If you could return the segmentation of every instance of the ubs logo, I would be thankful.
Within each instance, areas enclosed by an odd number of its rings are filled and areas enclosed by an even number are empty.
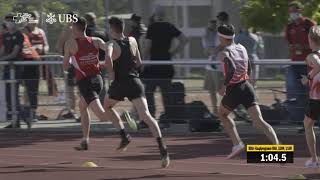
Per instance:
[[[45,22],[51,24],[58,23],[56,22],[62,23],[66,23],[77,22],[78,20],[78,15],[76,14],[56,14],[51,12],[46,14],[45,15]],[[18,24],[23,23],[38,23],[38,20],[33,18],[30,13],[17,13],[16,16],[13,17],[14,22]]]

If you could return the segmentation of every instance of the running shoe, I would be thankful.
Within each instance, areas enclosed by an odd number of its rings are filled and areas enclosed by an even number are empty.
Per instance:
[[[319,168],[319,162],[315,162],[310,159],[309,160],[305,162],[305,167],[308,168]]]
[[[124,111],[124,113],[123,114],[125,119],[129,126],[132,130],[137,131],[138,130],[137,125],[134,119],[131,118],[129,112],[128,111]]]
[[[227,159],[231,159],[235,157],[241,153],[245,148],[245,146],[242,142],[237,145],[234,145],[232,149],[232,151],[227,157]]]
[[[88,143],[85,141],[81,141],[80,146],[76,147],[74,147],[75,150],[80,151],[85,151],[89,149],[88,147]]]
[[[168,149],[162,149],[161,151],[160,149],[161,160],[161,164],[162,168],[167,168],[170,164],[170,159],[169,154],[167,150]]]
[[[121,151],[119,152],[123,151],[126,151],[127,149],[127,147],[131,141],[131,136],[129,134],[124,138],[122,138],[119,146],[117,149],[117,151]]]

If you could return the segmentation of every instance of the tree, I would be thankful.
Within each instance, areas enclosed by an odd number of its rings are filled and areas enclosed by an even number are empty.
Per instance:
[[[235,0],[242,5],[240,12],[241,19],[241,23],[246,27],[253,27],[260,31],[268,32],[273,33],[278,33],[282,31],[288,22],[288,0],[244,0],[246,1],[240,0]],[[320,6],[320,0],[303,0],[299,1],[304,5],[304,10],[303,14],[307,17],[311,18],[319,22],[320,20],[320,12],[319,14]]]
[[[0,16],[2,20],[2,16],[3,17],[10,12],[14,11],[13,10],[14,5],[17,3],[17,0],[9,0],[11,1],[5,0],[0,0]]]

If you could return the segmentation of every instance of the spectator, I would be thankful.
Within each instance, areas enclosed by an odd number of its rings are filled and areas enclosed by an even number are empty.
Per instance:
[[[264,42],[262,35],[262,33],[261,32],[256,30],[257,29],[253,29],[252,32],[258,36],[258,43],[259,45],[257,50],[257,54],[260,59],[263,59],[265,55]]]
[[[86,34],[87,36],[98,37],[105,41],[105,42],[109,41],[109,38],[107,34],[102,28],[97,25],[97,20],[96,16],[93,12],[89,12],[85,14],[84,17],[86,19],[87,23]],[[99,51],[99,59],[102,61],[104,61],[105,57],[105,53],[101,48]]]
[[[210,95],[211,100],[214,113],[218,113],[218,107],[220,103],[220,96],[218,93],[219,90],[222,86],[224,81],[224,77],[222,69],[220,65],[215,65],[209,66],[210,65],[206,66],[206,71],[204,83],[204,89],[208,90]],[[203,49],[204,47],[206,53],[209,57],[210,62],[211,61],[215,61],[216,59],[215,51],[219,44],[219,39],[217,33],[217,21],[212,19],[209,23],[207,28],[206,33],[203,37]]]
[[[6,25],[2,24],[2,28],[0,32],[0,49],[3,45],[3,34],[5,33],[6,29],[4,26]]]
[[[0,50],[3,45],[3,36],[7,31],[7,29],[5,24],[4,22],[1,26],[0,37]],[[0,76],[2,79],[3,75],[4,67],[2,66],[0,66]]]
[[[221,12],[219,12],[217,16],[218,22],[218,24],[219,26],[225,24],[229,24],[230,23],[229,20],[229,14],[227,12],[223,11]]]
[[[40,28],[38,26],[39,19],[39,15],[37,11],[35,11],[30,13],[33,20],[29,22],[25,28],[25,32],[30,42],[26,41],[24,43],[31,43],[32,47],[36,50],[39,55],[45,55],[49,50],[49,45],[46,36],[45,32]],[[40,73],[40,69],[38,65],[34,66],[24,66],[24,77],[28,77],[26,78],[25,83],[28,99],[30,104],[31,112],[31,119],[36,122],[36,111],[38,103],[38,96],[37,98],[39,86]],[[40,66],[42,69],[43,74],[44,72],[44,77],[47,81],[49,95],[53,95],[57,96],[57,85],[54,79],[52,74],[49,70],[48,65]],[[29,60],[36,60],[31,56]]]
[[[84,17],[87,21],[87,25],[86,34],[88,36],[94,37],[98,37],[102,39],[102,40],[106,42],[109,41],[109,37],[108,36],[97,24],[96,16],[93,12],[89,12],[85,14]],[[106,94],[107,91],[105,85],[106,69],[103,69],[102,71],[103,83],[103,88],[99,96],[99,98],[102,104],[104,104],[104,98]],[[99,49],[99,59],[100,61],[104,61],[105,59],[105,51],[101,49]]]
[[[148,20],[148,26],[149,26],[155,22],[155,15],[154,14],[150,16]]]
[[[315,22],[307,18],[302,16],[303,5],[298,1],[294,1],[289,4],[288,12],[290,16],[291,22],[286,26],[285,37],[289,44],[290,53],[290,57],[292,61],[305,61],[306,57],[311,51],[308,42],[308,33],[310,28],[316,24]],[[302,75],[307,75],[307,65],[292,65],[288,67],[286,82],[287,96],[288,100],[295,99],[295,101],[290,101],[288,105],[289,117],[290,120],[295,123],[302,123],[301,119],[304,119],[304,106],[307,100],[307,88],[299,81],[297,79],[301,78]]]
[[[217,32],[217,21],[215,20],[210,20],[207,27],[204,35],[202,39],[202,44],[206,55],[211,55],[212,53],[213,48],[217,47],[218,43]]]
[[[68,119],[74,119],[78,120],[78,118],[75,112],[75,100],[76,102],[75,95],[75,88],[76,84],[75,77],[75,70],[73,66],[71,66],[68,71],[67,75],[67,82],[65,91],[65,95],[67,104],[68,111],[67,113],[62,115],[63,118]],[[65,43],[68,39],[73,38],[72,28],[72,24],[68,24],[63,30],[59,37],[57,45],[58,49],[63,56],[64,54],[64,47]],[[74,12],[70,12],[71,15],[75,14]]]
[[[216,17],[217,17],[217,26],[220,26],[224,24],[230,24],[229,19],[229,14],[224,11],[221,12],[220,11]],[[218,46],[215,47],[211,50],[211,54],[215,56],[223,49],[221,46],[219,46],[220,45],[219,38],[215,38],[217,39],[216,44],[218,44]]]
[[[159,6],[156,10],[154,18],[155,22],[151,24],[148,28],[146,36],[144,54],[144,59],[155,61],[171,60],[174,55],[181,51],[184,47],[187,41],[185,35],[172,24],[164,20],[165,14],[164,9]],[[153,65],[144,67],[143,78],[145,78],[146,97],[148,102],[149,109],[152,116],[155,117],[156,110],[154,97],[154,93],[157,87],[160,87],[162,95],[165,112],[165,114],[168,110],[169,94],[169,89],[171,86],[171,81],[174,75],[174,69],[172,65]],[[176,38],[180,43],[175,47],[171,48],[172,42]],[[144,126],[142,123],[142,127]]]
[[[49,45],[47,39],[47,37],[43,29],[42,29],[38,27],[39,19],[39,13],[36,11],[34,11],[30,13],[34,21],[28,23],[28,24],[25,29],[26,29],[26,33],[28,36],[32,45],[37,51],[39,55],[44,55],[48,53],[49,49]],[[40,70],[42,73],[43,78],[47,81],[48,95],[57,97],[58,95],[57,83],[56,82],[51,71],[50,70],[48,65],[42,65]]]
[[[38,28],[39,20],[39,13],[36,11],[34,11],[30,13],[31,15],[32,21],[30,21],[26,27],[27,33],[29,34],[27,34],[33,47],[35,48],[39,55],[43,55],[49,52],[49,45],[47,39],[47,37],[44,31],[44,30],[39,27]]]
[[[21,60],[22,58],[22,52],[24,40],[24,37],[21,31],[20,32],[13,21],[13,17],[14,15],[15,14],[11,13],[5,16],[4,25],[6,31],[3,35],[3,45],[0,50],[0,61],[12,61],[10,62]],[[19,129],[20,127],[19,115],[20,109],[20,101],[18,91],[19,93],[19,83],[18,81],[14,83],[15,92],[12,92],[12,84],[7,82],[6,87],[6,92],[7,114],[7,119],[10,120],[14,117],[11,116],[16,112],[12,112],[12,108],[11,99],[12,96],[15,97],[16,104],[15,104],[17,112],[18,119],[17,124],[16,124]],[[3,79],[5,80],[9,80],[10,78],[10,67],[11,66],[7,65],[4,68]],[[20,80],[21,76],[21,66],[15,66],[15,78]],[[5,127],[6,128],[11,128],[13,127],[12,122],[11,124]],[[27,124],[30,126],[30,123]]]
[[[25,65],[24,67],[23,65],[23,70],[21,79],[24,79],[23,84],[24,84],[29,104],[28,108],[25,108],[23,115],[23,118],[27,118],[28,121],[37,121],[36,116],[36,111],[38,104],[39,78],[40,80],[40,70],[39,65]],[[33,47],[27,35],[23,33],[24,39],[22,52],[22,56],[23,60],[28,61],[39,61],[40,57],[37,51]]]
[[[143,35],[145,34],[147,29],[143,23],[141,21],[141,17],[136,15],[137,14],[133,14],[130,19],[131,25],[131,30],[128,35],[129,36],[131,36],[135,38],[138,43],[139,50],[141,51],[140,40],[142,36]]]
[[[243,28],[240,32],[236,37],[235,39],[235,43],[239,43],[245,47],[247,51],[249,59],[249,61],[258,61],[260,57],[258,56],[258,52],[261,47],[264,47],[262,39],[261,39],[249,29]],[[258,80],[259,76],[259,65],[254,65],[252,66],[252,70],[251,77],[253,86],[256,86],[256,81]]]
[[[142,57],[146,57],[144,55],[145,46],[146,42],[145,43],[146,39],[146,35],[147,27],[145,33],[141,34],[140,39],[139,37],[139,41],[138,44],[139,42],[140,53]],[[155,22],[154,17],[154,15],[153,15],[149,17],[148,23],[148,27]]]

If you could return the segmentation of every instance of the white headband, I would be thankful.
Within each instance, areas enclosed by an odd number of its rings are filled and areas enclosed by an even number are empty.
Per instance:
[[[226,39],[232,39],[236,36],[234,35],[225,35],[218,32],[218,36],[220,36]]]

